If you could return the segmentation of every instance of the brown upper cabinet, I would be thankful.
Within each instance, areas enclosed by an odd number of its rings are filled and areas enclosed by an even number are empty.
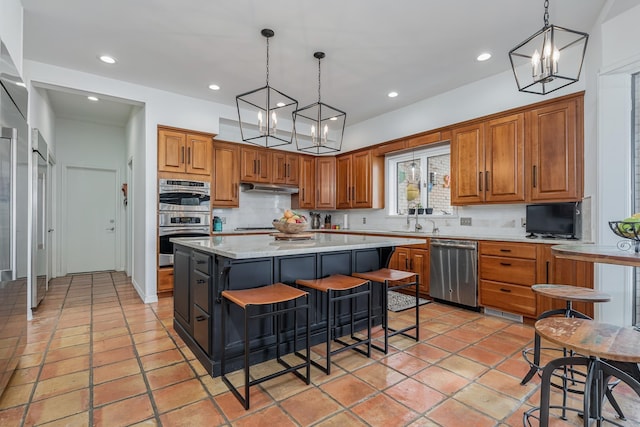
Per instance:
[[[267,183],[271,181],[271,151],[265,149],[242,146],[240,152],[241,155],[240,164],[241,177],[240,178],[241,182],[246,182]]]
[[[384,208],[384,157],[373,156],[372,150],[366,150],[336,157],[336,209],[357,208]]]
[[[316,168],[316,160],[313,156],[301,155],[299,156],[299,183],[299,193],[291,195],[291,204],[294,209],[315,209],[315,204]]]
[[[583,195],[583,143],[582,126],[583,96],[568,97],[504,116],[496,115],[484,121],[463,125],[452,129],[451,150],[452,204],[459,205],[486,203],[539,202],[552,201],[579,201]]]
[[[207,134],[202,134],[183,132],[178,130],[158,128],[158,171],[163,172],[185,173],[210,176],[212,171],[212,136]]]
[[[274,151],[271,153],[272,163],[272,177],[271,182],[276,184],[299,185],[299,175],[298,171],[299,163],[299,155],[289,153],[282,151]]]
[[[239,185],[240,177],[239,168],[240,148],[237,144],[215,141],[213,142],[213,162],[214,178],[211,186],[212,190],[211,201],[212,207],[239,207]]]
[[[530,191],[528,199],[533,202],[546,201],[578,201],[582,199],[583,193],[583,97],[566,100],[531,110],[527,114],[527,125],[529,152],[526,172],[527,187]]]
[[[524,114],[520,113],[454,129],[453,131],[451,147],[453,185],[452,192],[452,204],[467,204],[489,202],[520,202],[525,200],[524,179]]]
[[[316,169],[315,189],[316,193],[315,204],[315,209],[336,209],[336,157],[332,156],[323,156],[321,157],[316,157],[315,169]]]

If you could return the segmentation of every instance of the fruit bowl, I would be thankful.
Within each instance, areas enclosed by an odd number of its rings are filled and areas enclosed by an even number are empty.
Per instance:
[[[635,252],[640,252],[640,222],[624,221],[609,221],[609,227],[617,236],[635,241]],[[628,250],[628,244],[627,247]]]
[[[290,234],[295,234],[303,232],[307,227],[308,224],[306,222],[298,223],[293,223],[278,221],[273,221],[273,226],[279,231],[283,233]]]

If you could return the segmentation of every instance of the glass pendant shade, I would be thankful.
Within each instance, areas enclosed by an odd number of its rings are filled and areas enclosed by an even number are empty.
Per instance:
[[[409,166],[406,177],[407,177],[407,181],[410,183],[416,184],[420,182],[421,176],[421,172],[420,163],[415,161],[412,161],[412,162]]]
[[[295,130],[295,136],[297,148],[300,151],[316,154],[323,154],[340,151],[343,137],[346,120],[346,114],[345,112],[321,102],[320,93],[320,60],[326,55],[322,52],[315,52],[314,57],[318,59],[318,102],[309,105],[294,111],[293,115]]]
[[[582,68],[589,34],[548,24],[548,0],[545,5],[544,27],[514,48],[509,53],[510,61],[519,91],[544,95],[578,81]]]
[[[292,115],[298,106],[298,102],[287,95],[269,86],[269,40],[274,34],[273,30],[264,29],[261,33],[267,40],[267,81],[266,86],[238,95],[236,99],[241,137],[243,141],[256,145],[269,148],[292,143],[294,133]]]

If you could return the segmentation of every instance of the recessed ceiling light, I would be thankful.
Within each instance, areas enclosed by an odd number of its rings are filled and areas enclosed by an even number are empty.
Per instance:
[[[210,86],[209,84],[209,89],[216,91],[220,89],[220,86],[219,86],[215,84],[211,84]]]
[[[397,97],[398,95],[398,93],[394,91],[388,93],[388,97],[393,98]]]
[[[98,58],[103,62],[109,64],[114,64],[116,63],[116,59],[108,55],[102,55]]]
[[[479,62],[485,61],[491,58],[492,55],[490,53],[484,52],[486,53],[482,53],[477,57],[477,61],[481,61]]]
[[[91,101],[95,102],[99,100],[97,97],[93,96],[88,96],[87,99]]]
[[[282,107],[286,105],[284,102],[279,102],[275,105],[278,107]]]

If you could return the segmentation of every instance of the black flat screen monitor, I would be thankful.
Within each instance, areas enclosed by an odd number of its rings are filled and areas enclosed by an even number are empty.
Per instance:
[[[576,216],[577,208],[576,203],[555,203],[528,205],[526,207],[526,232],[532,235],[539,234],[545,236],[556,236],[575,237],[576,233]]]

